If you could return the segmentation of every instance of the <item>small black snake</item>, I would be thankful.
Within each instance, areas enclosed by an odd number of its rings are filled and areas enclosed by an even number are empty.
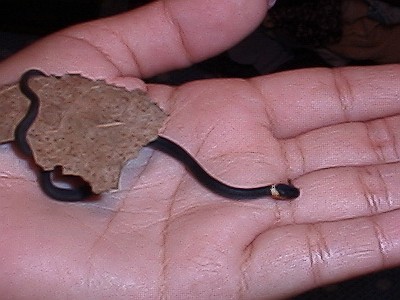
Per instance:
[[[205,171],[202,167],[187,151],[177,144],[166,137],[158,136],[155,140],[146,145],[152,148],[161,151],[183,163],[184,165],[200,183],[216,194],[232,199],[239,200],[254,199],[269,196],[281,200],[290,200],[298,197],[300,193],[299,189],[291,184],[287,184],[279,183],[266,186],[251,188],[243,188],[233,187],[218,180]],[[36,118],[39,111],[40,100],[36,94],[29,86],[29,79],[36,76],[47,76],[39,70],[32,69],[22,74],[19,84],[20,91],[30,100],[30,105],[27,113],[18,125],[15,131],[15,141],[22,152],[27,156],[32,156],[32,151],[26,139],[27,132]],[[60,201],[73,202],[83,200],[93,194],[90,185],[86,183],[75,188],[68,189],[57,187],[52,180],[52,171],[47,171],[41,170],[39,177],[40,186],[45,193],[52,198]]]

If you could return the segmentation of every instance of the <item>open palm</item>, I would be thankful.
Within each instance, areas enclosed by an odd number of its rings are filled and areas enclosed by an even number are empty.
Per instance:
[[[1,240],[0,291],[11,298],[142,299],[258,299],[287,297],[320,285],[400,264],[400,230],[398,226],[400,199],[400,141],[399,66],[337,69],[313,69],[283,73],[248,80],[223,79],[192,82],[178,87],[145,84],[138,79],[200,60],[229,46],[249,32],[261,20],[266,9],[264,1],[206,1],[161,1],[128,14],[71,28],[47,38],[0,64],[0,83],[15,81],[24,70],[34,67],[53,74],[76,72],[95,78],[103,78],[128,88],[141,87],[171,115],[162,133],[182,145],[214,176],[232,185],[250,187],[291,179],[301,190],[300,198],[290,202],[275,201],[269,198],[247,201],[235,201],[215,195],[199,184],[180,163],[161,153],[146,148],[124,170],[119,191],[107,194],[95,202],[68,204],[51,201],[38,188],[33,170],[7,145],[0,148],[0,215]],[[217,22],[225,30],[214,30]]]

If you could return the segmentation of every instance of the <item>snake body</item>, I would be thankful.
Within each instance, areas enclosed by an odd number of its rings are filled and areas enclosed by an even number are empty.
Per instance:
[[[158,136],[154,141],[150,142],[147,146],[164,153],[176,159],[182,163],[201,184],[213,192],[217,194],[231,199],[240,200],[254,199],[267,196],[282,200],[290,200],[298,197],[300,193],[298,188],[290,184],[279,183],[260,187],[248,188],[233,187],[222,182],[207,173],[192,155],[180,146],[171,140],[163,136]],[[15,131],[15,141],[22,152],[27,156],[32,156],[32,151],[26,139],[27,132],[36,118],[39,111],[40,102],[39,98],[29,85],[29,79],[36,76],[47,76],[42,71],[34,69],[26,71],[22,76],[19,83],[19,87],[21,91],[30,101],[28,112],[18,125]],[[75,188],[68,189],[57,187],[52,180],[52,171],[47,171],[41,170],[39,177],[40,186],[45,193],[55,200],[71,202],[83,200],[93,194],[89,185],[85,183]]]
[[[241,200],[261,198],[267,196],[272,196],[274,199],[285,200],[293,199],[299,196],[299,190],[291,184],[285,184],[281,183],[258,187],[250,188],[243,188],[230,186],[218,180],[205,171],[203,167],[183,148],[174,142],[162,136],[158,136],[156,140],[147,144],[152,148],[163,152],[183,163],[184,165],[202,185],[217,194],[232,199]]]
[[[30,127],[36,118],[39,111],[40,102],[39,98],[29,85],[29,79],[38,76],[47,76],[39,70],[33,69],[24,73],[21,77],[19,83],[19,87],[22,93],[31,101],[27,113],[17,126],[14,135],[14,139],[22,153],[27,156],[32,156],[32,151],[30,146],[27,141],[26,136]],[[86,183],[83,183],[75,188],[68,189],[59,187],[54,184],[52,180],[52,171],[41,170],[39,176],[39,184],[46,195],[56,200],[67,202],[73,202],[80,201],[89,197],[92,193],[90,185]]]

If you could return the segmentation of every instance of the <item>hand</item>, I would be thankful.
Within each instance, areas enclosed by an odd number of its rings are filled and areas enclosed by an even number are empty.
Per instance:
[[[400,264],[400,230],[398,225],[400,200],[400,142],[399,65],[361,68],[311,69],[282,73],[247,80],[229,79],[197,81],[178,87],[147,85],[139,79],[198,61],[229,47],[252,30],[262,19],[266,9],[265,1],[211,1],[163,1],[119,16],[74,27],[48,37],[0,64],[0,83],[16,81],[24,70],[37,67],[50,74],[77,72],[95,78],[101,78],[130,88],[141,87],[171,115],[163,134],[177,141],[194,155],[211,174],[233,185],[250,187],[291,179],[301,190],[301,197],[291,202],[278,202],[269,198],[246,202],[238,202],[216,196],[197,183],[178,162],[161,153],[146,149],[124,169],[120,190],[103,196],[99,202],[67,204],[48,199],[38,188],[34,171],[7,145],[0,147],[1,276],[0,291],[12,298],[75,298],[155,299],[160,298],[228,299],[232,298],[257,299],[288,297],[318,286]]]

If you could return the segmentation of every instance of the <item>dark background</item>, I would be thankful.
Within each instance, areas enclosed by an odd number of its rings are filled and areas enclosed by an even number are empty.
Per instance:
[[[320,57],[315,48],[322,47],[340,38],[340,33],[338,26],[333,26],[322,34],[315,31],[315,27],[310,26],[311,34],[295,33],[290,37],[290,28],[281,28],[261,26],[248,38],[238,46],[213,58],[186,69],[172,72],[148,79],[148,81],[172,84],[177,84],[196,79],[222,77],[248,77],[291,69],[321,66],[331,67],[331,63]],[[0,61],[39,38],[50,33],[74,24],[111,15],[143,5],[151,1],[107,0],[2,0],[0,7]],[[400,269],[392,269],[341,283],[319,288],[294,298],[298,300],[313,299],[400,299],[400,286],[399,281]],[[376,62],[367,60],[358,61],[346,59],[345,65],[365,65],[376,64]],[[268,56],[275,49],[276,56],[270,61],[263,60],[263,52],[259,49],[264,49],[269,48]],[[293,1],[277,1],[286,16],[295,10],[285,10],[284,4],[293,5]],[[282,14],[276,13],[275,24],[279,24],[279,19]],[[334,9],[329,12],[330,16],[340,13]],[[394,4],[400,6],[399,1],[391,0]],[[326,1],[327,6],[334,2]],[[263,64],[269,67],[259,67]]]

